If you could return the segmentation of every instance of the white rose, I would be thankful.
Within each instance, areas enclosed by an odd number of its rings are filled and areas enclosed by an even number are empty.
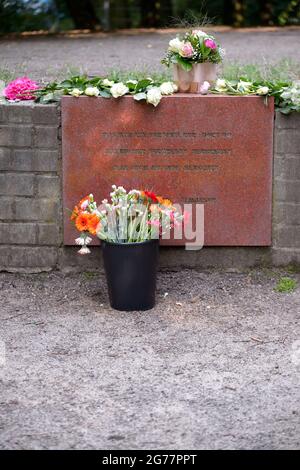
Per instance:
[[[169,44],[169,48],[168,49],[173,52],[178,53],[180,52],[184,44],[185,43],[178,38],[173,38],[175,39],[170,40]]]
[[[102,83],[104,86],[111,87],[114,83],[114,82],[107,79],[104,79]]]
[[[71,89],[73,90],[69,92],[69,94],[75,97],[78,97],[84,92],[77,88],[73,88],[75,89]]]
[[[146,101],[156,107],[159,103],[162,97],[162,95],[160,89],[161,88],[155,87],[148,89]]]
[[[222,79],[217,79],[216,83],[215,88],[217,91],[226,91],[227,87],[226,80]]]
[[[172,82],[163,82],[160,86],[160,91],[162,95],[169,95],[173,94],[175,90],[174,91],[174,86]]]
[[[256,93],[259,95],[267,95],[269,91],[269,88],[266,86],[262,86],[264,87],[260,87],[258,88]]]
[[[203,37],[207,37],[207,35],[204,31],[200,30],[193,30],[192,34],[195,36],[198,36],[199,38]]]
[[[111,93],[114,98],[116,98],[120,97],[124,95],[129,91],[128,87],[121,82],[113,84],[110,90]]]
[[[90,96],[97,96],[99,95],[99,91],[97,87],[87,87],[85,90],[85,95]]]

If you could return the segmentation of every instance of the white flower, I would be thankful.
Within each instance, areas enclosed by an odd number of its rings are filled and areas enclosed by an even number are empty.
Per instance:
[[[269,88],[266,86],[261,86],[263,87],[259,87],[256,92],[259,95],[267,95],[269,91]]]
[[[178,38],[173,38],[175,39],[170,40],[168,49],[173,52],[178,53],[181,51],[184,44],[185,43]]]
[[[200,92],[202,95],[206,95],[207,94],[209,90],[211,85],[210,84],[208,81],[204,81],[200,88]]]
[[[126,84],[131,84],[135,85],[139,82],[138,81],[134,79],[131,79],[127,81]]]
[[[82,255],[89,254],[91,252],[89,248],[88,247],[84,245],[78,252],[78,253]]]
[[[80,237],[76,239],[75,238],[75,243],[78,245],[83,246],[89,244],[92,240],[91,238],[87,236],[88,237]]]
[[[121,82],[113,84],[110,90],[111,93],[114,98],[116,98],[120,97],[124,95],[129,91],[128,87]]]
[[[174,86],[172,82],[163,82],[160,86],[159,88],[162,95],[170,95],[174,93]]]
[[[148,89],[146,101],[156,107],[159,104],[162,97],[162,95],[160,89],[161,88],[155,87]]]
[[[199,38],[203,37],[207,37],[208,36],[207,33],[203,32],[205,31],[199,30],[193,30],[192,33],[194,36],[198,36]]]
[[[81,89],[75,88],[73,89],[68,93],[73,96],[78,97],[84,92],[80,90]]]
[[[226,91],[227,89],[227,85],[226,80],[222,79],[218,79],[216,82],[215,89],[218,91],[223,92],[221,91]]]
[[[105,86],[109,87],[113,86],[114,82],[109,80],[107,78],[103,80],[102,84]]]
[[[90,96],[97,96],[99,95],[99,91],[97,87],[87,87],[85,90],[85,95]]]

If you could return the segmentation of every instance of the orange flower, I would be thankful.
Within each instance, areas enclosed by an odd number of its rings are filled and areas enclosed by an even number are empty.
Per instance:
[[[97,227],[100,221],[99,217],[95,214],[91,214],[88,221],[88,228],[89,232],[93,235],[96,235]]]
[[[88,231],[88,224],[90,216],[90,215],[86,213],[82,213],[78,215],[75,222],[76,228],[80,231]]]
[[[70,220],[73,221],[76,219],[79,214],[79,211],[78,206],[75,206],[73,210],[71,215]]]
[[[165,205],[167,207],[172,207],[172,202],[168,199],[164,199],[163,197],[157,196],[157,198],[158,202],[162,205]]]

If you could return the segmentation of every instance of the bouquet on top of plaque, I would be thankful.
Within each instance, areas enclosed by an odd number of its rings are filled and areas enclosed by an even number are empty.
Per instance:
[[[167,52],[162,61],[163,64],[169,66],[173,65],[174,80],[178,87],[180,92],[201,93],[206,94],[215,81],[217,76],[217,66],[222,60],[225,53],[213,36],[199,29],[195,29],[180,35],[170,41]]]

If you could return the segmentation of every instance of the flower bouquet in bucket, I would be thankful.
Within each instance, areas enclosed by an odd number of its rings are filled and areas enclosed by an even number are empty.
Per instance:
[[[146,310],[152,308],[155,302],[156,275],[158,262],[159,240],[160,236],[170,232],[172,228],[181,225],[183,216],[170,200],[160,197],[149,191],[132,189],[128,192],[122,187],[113,185],[110,195],[111,200],[104,199],[99,207],[91,194],[82,199],[72,212],[71,219],[81,234],[76,240],[76,244],[81,246],[79,253],[86,254],[90,252],[88,245],[92,240],[91,235],[96,235],[101,241],[105,269],[111,307],[120,310]]]
[[[166,55],[161,62],[168,66],[173,65],[174,80],[180,92],[203,93],[207,93],[209,86],[215,82],[217,75],[217,64],[221,62],[225,51],[220,47],[213,36],[201,30],[196,29],[180,35],[170,41]]]

